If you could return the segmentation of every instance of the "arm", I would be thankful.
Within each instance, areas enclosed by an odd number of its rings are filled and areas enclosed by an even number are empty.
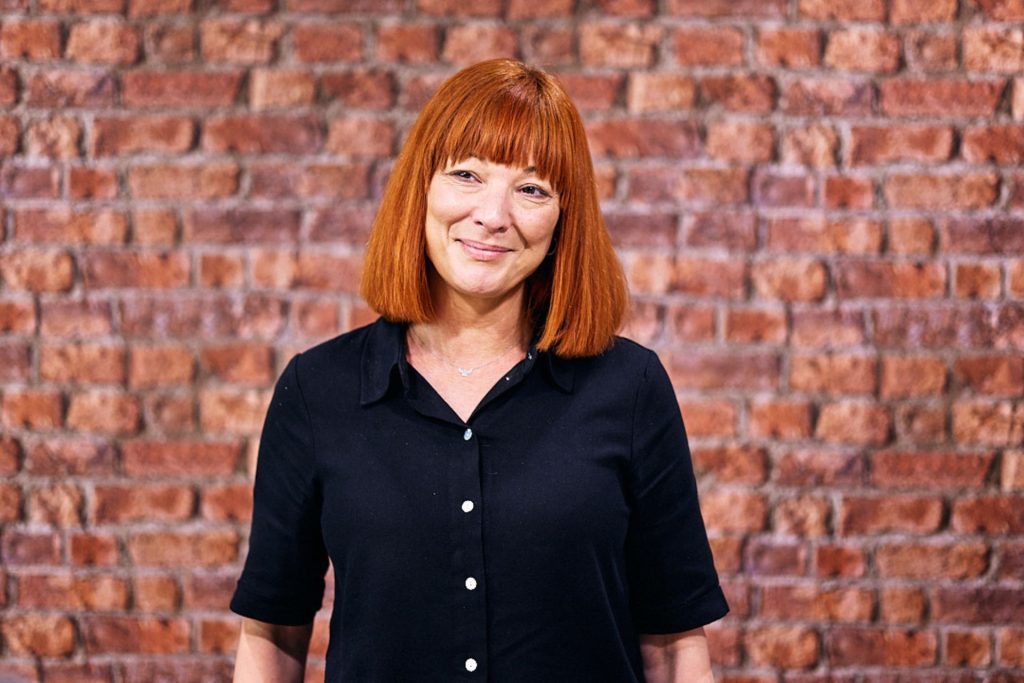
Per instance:
[[[669,634],[641,634],[640,640],[645,676],[648,683],[714,683],[706,638],[703,628],[697,628],[685,632]]]
[[[290,626],[276,625],[244,617],[237,653],[233,681],[237,683],[299,683],[303,681],[307,653],[313,625]]]

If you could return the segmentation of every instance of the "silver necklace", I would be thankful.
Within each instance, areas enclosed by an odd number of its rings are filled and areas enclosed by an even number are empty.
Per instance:
[[[495,363],[504,357],[512,350],[518,346],[518,342],[515,342],[496,357],[485,363],[472,367],[464,367],[452,362],[444,355],[429,348],[425,345],[410,332],[410,337],[415,340],[417,346],[450,367],[456,370],[461,377],[468,378],[476,371],[489,366]]]

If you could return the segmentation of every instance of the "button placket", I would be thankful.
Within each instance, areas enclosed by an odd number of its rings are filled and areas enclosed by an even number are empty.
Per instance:
[[[456,654],[461,655],[464,675],[472,673],[474,678],[486,678],[487,630],[486,594],[483,590],[483,529],[481,487],[481,451],[483,447],[480,436],[475,429],[464,424],[461,428],[461,438],[455,452],[450,471],[453,476],[450,491],[455,502],[452,507],[453,539],[456,543],[452,579],[457,592],[451,596],[458,616],[458,639],[453,644]]]

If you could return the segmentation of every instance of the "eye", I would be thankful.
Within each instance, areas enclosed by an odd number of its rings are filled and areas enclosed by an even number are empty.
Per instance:
[[[475,175],[471,171],[460,169],[456,169],[448,172],[449,176],[464,180],[475,180]]]
[[[521,191],[531,197],[538,198],[547,198],[551,196],[551,193],[536,185],[527,185],[521,188]]]

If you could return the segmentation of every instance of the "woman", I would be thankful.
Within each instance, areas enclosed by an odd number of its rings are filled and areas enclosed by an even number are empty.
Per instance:
[[[368,246],[361,292],[382,319],[295,356],[277,383],[261,439],[249,555],[231,605],[244,619],[235,681],[301,681],[313,616],[321,603],[328,557],[334,566],[335,590],[327,663],[327,681],[687,681],[712,679],[702,626],[726,613],[699,510],[689,453],[673,389],[654,353],[615,336],[627,302],[624,279],[601,217],[584,129],[574,106],[552,76],[510,60],[493,60],[467,68],[445,83],[421,112],[392,171]]]

